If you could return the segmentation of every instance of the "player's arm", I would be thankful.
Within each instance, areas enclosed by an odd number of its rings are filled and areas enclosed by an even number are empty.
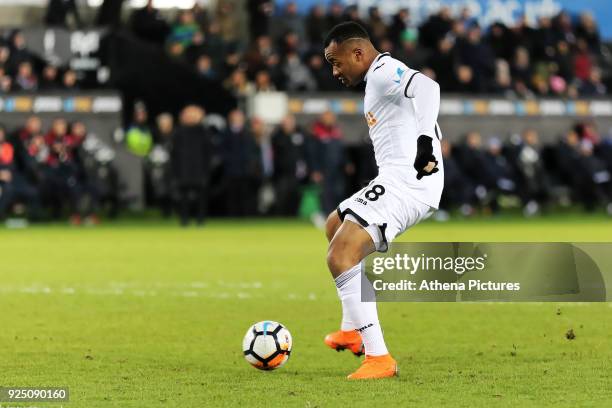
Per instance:
[[[417,171],[417,179],[436,173],[438,170],[437,166],[438,162],[433,154],[433,147],[432,143],[434,137],[439,138],[437,124],[437,120],[440,104],[440,88],[438,83],[418,71],[412,71],[407,77],[406,83],[404,87],[404,97],[413,99],[417,125],[417,133],[419,136],[417,140],[417,151],[414,166]]]

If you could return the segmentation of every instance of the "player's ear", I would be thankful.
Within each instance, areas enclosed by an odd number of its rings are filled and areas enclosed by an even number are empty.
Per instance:
[[[355,47],[353,50],[352,54],[355,61],[357,62],[361,62],[363,59],[363,51],[361,48]]]

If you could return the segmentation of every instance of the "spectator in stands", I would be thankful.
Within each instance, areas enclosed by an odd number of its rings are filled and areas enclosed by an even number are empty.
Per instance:
[[[533,129],[527,129],[522,134],[522,143],[519,147],[518,152],[517,161],[519,194],[524,204],[524,215],[531,216],[539,212],[541,203],[545,203],[549,197],[549,182],[540,156],[539,139],[537,131]]]
[[[257,211],[257,194],[262,176],[262,169],[261,152],[250,130],[246,126],[246,119],[244,113],[240,110],[233,110],[228,117],[228,125],[221,145],[223,161],[225,169],[225,178],[227,203],[226,207],[229,215],[234,216],[254,216]]]
[[[45,17],[45,23],[49,26],[53,26],[67,28],[68,24],[67,19],[70,14],[73,18],[77,27],[81,27],[82,25],[77,6],[75,0],[49,0]]]
[[[218,80],[218,74],[213,66],[213,62],[209,55],[203,54],[197,58],[196,63],[196,70],[200,76],[209,80],[214,81]]]
[[[276,90],[276,89],[271,79],[269,72],[266,70],[258,71],[255,77],[255,92],[272,92]]]
[[[577,48],[574,59],[574,73],[576,78],[583,81],[588,81],[590,76],[593,64],[591,55],[589,50],[588,45],[584,39],[580,38],[577,42],[576,47]]]
[[[461,64],[468,66],[471,69],[477,92],[484,93],[490,89],[494,72],[494,64],[493,55],[487,44],[482,42],[481,37],[481,31],[479,26],[475,25],[468,29],[466,40],[458,42],[458,56]]]
[[[161,45],[165,40],[168,35],[170,29],[166,21],[159,11],[159,10],[154,7],[154,0],[148,0],[145,7],[136,10],[130,15],[129,25],[133,33],[142,40]]]
[[[592,194],[592,201],[593,209],[590,205],[584,204],[587,210],[594,209],[595,204],[602,204],[609,209],[612,201],[612,179],[611,174],[607,167],[606,163],[594,154],[594,146],[589,140],[582,140],[580,144],[580,151],[585,171],[588,176],[584,181],[584,189],[589,189]]]
[[[10,139],[15,149],[16,163],[18,168],[25,178],[28,183],[38,185],[43,177],[38,164],[46,161],[46,157],[41,157],[40,160],[35,160],[28,150],[28,149],[34,138],[39,137],[44,146],[44,141],[42,138],[42,123],[40,117],[33,115],[27,118],[24,126],[14,131]]]
[[[452,19],[449,7],[441,7],[437,13],[431,15],[424,24],[419,27],[419,37],[422,45],[429,48],[434,48],[437,43],[451,30],[452,24]]]
[[[330,68],[325,63],[320,53],[313,53],[308,60],[308,67],[312,76],[316,83],[316,89],[319,91],[338,91],[343,89],[342,85],[330,74]]]
[[[40,90],[45,91],[52,91],[59,90],[60,86],[58,78],[58,67],[52,64],[47,64],[43,69],[40,82]]]
[[[479,132],[475,131],[470,131],[465,137],[464,142],[457,147],[456,158],[465,174],[470,180],[475,187],[476,196],[482,203],[487,197],[488,188],[492,184],[486,171],[486,155],[483,148],[482,138]]]
[[[237,99],[243,99],[248,97],[255,92],[255,88],[252,82],[249,81],[243,69],[236,68],[229,78],[226,79],[224,85]]]
[[[404,30],[401,36],[398,50],[394,53],[396,58],[405,63],[409,67],[420,71],[425,65],[429,54],[426,49],[418,47],[417,39],[418,31],[412,28]]]
[[[296,53],[300,56],[303,52],[304,44],[300,42],[298,37],[296,33],[292,31],[287,31],[283,37],[281,42],[280,53],[281,58],[283,58],[290,54]]]
[[[521,88],[523,86],[527,88],[531,87],[532,75],[533,75],[528,51],[525,47],[518,47],[515,52],[514,58],[511,67],[511,71],[512,77],[515,83],[515,90],[522,95]]]
[[[217,4],[217,11],[216,20],[219,25],[219,33],[224,42],[228,44],[233,44],[239,41],[239,35],[243,33],[243,27],[240,27],[241,23],[238,18],[238,13],[235,9],[235,3],[230,0],[220,0]],[[256,38],[251,35],[251,39]]]
[[[554,40],[564,40],[573,45],[576,43],[576,38],[573,27],[570,15],[566,11],[562,11],[552,19],[552,27],[554,34],[556,38],[552,39],[544,44],[544,50],[546,53],[546,47],[553,45],[556,41]]]
[[[524,38],[529,41],[520,41],[528,51],[535,61],[536,60],[545,59],[551,55],[551,50],[558,41],[568,41],[556,33],[551,18],[546,16],[541,16],[538,20],[538,26],[534,31],[530,27],[528,31],[534,34],[528,38]]]
[[[440,213],[436,218],[440,220],[444,220],[448,219],[448,211],[459,206],[462,215],[469,215],[473,213],[472,203],[474,196],[474,192],[475,186],[465,174],[456,159],[450,142],[446,139],[442,139],[441,145],[444,169],[445,173],[443,194],[441,199],[440,208]]]
[[[104,27],[109,26],[113,28],[118,28],[121,24],[121,13],[124,0],[104,0],[98,10],[95,20],[95,25]]]
[[[311,157],[312,181],[321,185],[322,192],[321,197],[322,209],[324,213],[328,213],[334,210],[340,202],[345,193],[344,188],[344,175],[345,157],[344,146],[342,142],[342,132],[337,122],[336,115],[330,111],[325,111],[314,123],[311,131],[313,138],[310,156]]]
[[[371,6],[368,11],[368,15],[369,19],[367,24],[370,35],[375,44],[383,38],[387,37],[387,25],[382,16],[380,10],[377,6]]]
[[[303,45],[306,40],[306,23],[304,18],[299,15],[297,3],[294,1],[290,1],[285,4],[284,11],[279,17],[275,25],[277,25],[274,29],[277,38],[285,34],[290,31],[295,33],[298,42]]]
[[[257,145],[260,156],[259,160],[260,162],[261,173],[257,189],[257,209],[259,213],[264,214],[269,213],[272,206],[272,200],[269,198],[274,194],[268,194],[265,192],[272,191],[270,185],[274,170],[273,157],[273,150],[267,125],[260,117],[254,116],[250,122],[250,130]]]
[[[206,215],[207,191],[209,180],[212,152],[212,143],[210,134],[203,125],[204,115],[204,110],[197,106],[191,105],[184,108],[180,115],[180,124],[173,136],[172,149],[172,176],[177,186],[178,200],[178,209],[182,226],[188,225],[191,215],[195,214],[196,221],[200,226],[204,221]]]
[[[81,223],[80,202],[83,195],[83,190],[79,178],[79,171],[76,159],[76,150],[78,146],[68,133],[68,126],[66,120],[62,118],[55,118],[50,131],[44,136],[45,144],[48,149],[44,170],[45,176],[44,192],[47,199],[51,202],[56,218],[60,216],[63,205],[68,204],[71,223],[77,225]]]
[[[313,49],[316,49],[323,45],[324,37],[330,28],[328,25],[324,7],[320,4],[316,4],[311,9],[305,21],[305,27],[307,38]]]
[[[584,204],[585,208],[590,209],[594,208],[595,195],[592,189],[592,183],[587,182],[590,178],[586,168],[583,164],[579,138],[577,132],[573,129],[569,129],[563,138],[556,147],[555,156],[556,165],[560,178],[569,186],[573,199]]]
[[[283,120],[272,136],[272,143],[274,162],[274,174],[273,181],[277,199],[276,202],[276,214],[284,216],[296,216],[300,199],[300,183],[304,180],[307,175],[307,155],[306,138],[303,132],[297,127],[295,119],[292,115],[288,115]]]
[[[221,75],[223,74],[222,69],[224,61],[225,55],[230,52],[230,46],[222,37],[220,31],[220,25],[217,20],[212,20],[208,26],[208,31],[206,32],[204,45],[201,53],[209,55],[212,61],[212,66]]]
[[[32,63],[32,61],[36,60],[32,52],[27,49],[27,45],[25,37],[20,30],[14,30],[10,37],[10,55],[9,59],[7,63],[7,67],[9,71],[17,71],[19,66],[24,62],[28,62]]]
[[[512,88],[512,81],[509,64],[503,59],[497,59],[495,65],[495,81],[491,90],[493,94],[496,93],[504,95],[508,97],[516,95],[515,94]]]
[[[589,96],[601,96],[606,94],[607,90],[606,85],[602,81],[601,74],[601,70],[597,67],[592,67],[588,80],[578,80],[578,90],[580,95]]]
[[[399,43],[403,34],[406,30],[410,28],[410,13],[408,9],[402,8],[393,16],[392,21],[387,34],[386,37],[390,38],[393,43]]]
[[[481,172],[485,174],[486,186],[489,193],[487,199],[487,203],[493,212],[497,212],[499,209],[498,197],[502,194],[512,194],[516,193],[516,178],[514,174],[514,168],[503,153],[501,141],[494,137],[489,139],[487,146],[487,150],[484,156],[484,166]]]
[[[456,75],[456,79],[451,88],[452,92],[465,93],[477,93],[480,89],[479,84],[475,78],[473,71],[470,66],[461,64],[457,66],[455,71]]]
[[[274,2],[269,0],[247,0],[246,5],[249,17],[249,26],[250,38],[256,38],[263,35],[270,35],[270,21],[274,8]]]
[[[307,66],[301,61],[297,52],[291,52],[285,57],[283,64],[283,69],[286,80],[287,78],[286,90],[291,92],[300,91],[312,91],[316,90],[316,82]]]
[[[32,63],[25,61],[19,64],[16,77],[14,83],[15,89],[23,91],[36,91],[38,88],[38,80],[33,70]]]
[[[6,71],[9,67],[9,63],[11,54],[9,46],[6,45],[2,42],[0,42],[0,67],[2,67]]]
[[[365,27],[369,24],[362,20],[360,15],[358,6],[356,5],[350,5],[345,8],[344,12],[345,16],[345,21],[351,21],[356,23],[363,27]]]
[[[98,215],[100,208],[100,188],[95,182],[99,168],[95,158],[84,159],[83,145],[88,135],[88,129],[84,122],[78,120],[71,123],[69,128],[69,132],[66,138],[66,143],[74,159],[77,175],[77,181],[80,195],[78,208],[79,214],[84,220],[85,224],[92,225],[96,225],[100,223]]]
[[[8,142],[4,127],[0,127],[0,219],[3,219],[8,207],[12,204],[13,198],[12,183],[13,185],[13,175],[15,170],[14,149],[12,144]]]
[[[42,123],[41,118],[35,115],[31,115],[33,116],[28,117],[26,121],[24,126],[16,132],[16,138],[24,142],[28,141],[34,136],[40,134],[42,129]]]
[[[153,144],[153,138],[151,130],[148,124],[148,113],[145,106],[142,102],[138,102],[134,106],[133,122],[128,126],[125,137],[127,147],[129,151],[138,156],[143,157],[147,156]]]
[[[501,22],[497,22],[490,26],[488,35],[486,36],[485,40],[496,58],[508,61],[512,60],[515,50],[516,45],[512,37],[513,37],[509,28]]]
[[[18,202],[25,205],[30,218],[36,220],[41,217],[39,195],[37,189],[30,183],[25,175],[20,170],[20,163],[19,154],[20,142],[15,140],[9,141],[4,128],[0,126],[0,219],[5,215],[12,205]]]
[[[595,21],[592,14],[588,12],[584,12],[580,14],[580,15],[578,24],[576,28],[576,37],[584,40],[588,45],[590,50],[594,53],[600,53],[600,39],[599,30]]]
[[[256,38],[253,44],[249,48],[245,54],[244,59],[249,70],[249,74],[254,75],[259,69],[265,68],[267,59],[278,52],[273,45],[271,37],[267,36],[261,36]]]
[[[145,165],[145,177],[147,177],[147,186],[149,194],[149,198],[159,207],[164,218],[168,218],[172,214],[173,198],[173,189],[171,152],[173,147],[174,125],[174,121],[173,116],[169,113],[165,112],[157,116],[156,121],[156,126],[153,131],[154,139],[155,143],[147,158]]]
[[[75,71],[71,69],[67,69],[64,73],[62,77],[62,83],[64,90],[71,91],[75,91],[79,90],[78,79],[77,75]]]
[[[155,144],[161,145],[168,148],[171,146],[172,141],[172,137],[174,130],[174,118],[169,112],[165,112],[158,115],[156,119],[156,126],[153,131],[154,140]]]
[[[12,80],[10,76],[6,75],[2,75],[1,77],[0,75],[0,93],[5,93],[3,94],[9,93],[11,92],[13,87],[12,84]]]
[[[567,84],[573,80],[572,57],[568,43],[564,41],[559,41],[556,45],[556,51],[554,57],[554,62],[557,68],[557,74],[563,78]]]
[[[329,6],[328,12],[326,17],[327,23],[327,29],[325,33],[330,29],[336,25],[341,23],[345,21],[344,8],[342,4],[338,1],[332,1]]]
[[[435,80],[439,83],[441,88],[445,90],[454,90],[455,84],[455,76],[452,69],[455,65],[455,62],[452,39],[445,37],[438,41],[436,48],[428,58],[425,64],[435,72]]]
[[[200,55],[205,54],[206,50],[205,42],[205,38],[203,32],[197,31],[194,35],[191,43],[185,50],[183,54],[183,60],[194,66],[197,60]]]
[[[195,21],[195,18],[192,10],[183,10],[179,12],[176,23],[173,26],[167,41],[171,50],[177,50],[172,52],[177,55],[182,54],[186,48],[190,46],[193,42],[194,37],[199,31],[199,27]]]

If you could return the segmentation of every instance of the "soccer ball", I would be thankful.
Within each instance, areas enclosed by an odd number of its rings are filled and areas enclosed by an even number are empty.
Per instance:
[[[292,337],[289,331],[280,323],[273,321],[261,321],[250,327],[244,337],[243,342],[243,351],[245,359],[253,366],[261,370],[273,370],[280,367],[286,363],[289,358],[292,348]]]

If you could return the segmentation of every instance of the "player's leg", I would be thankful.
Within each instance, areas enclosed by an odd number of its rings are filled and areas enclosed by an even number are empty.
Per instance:
[[[342,223],[338,214],[337,211],[332,211],[329,215],[326,222],[326,235],[328,242],[331,242],[338,229],[339,229]]]
[[[324,342],[331,348],[339,352],[347,349],[357,356],[362,356],[364,347],[361,336],[357,331],[348,313],[348,310],[342,305],[342,316],[340,329],[329,334],[325,337]],[[329,243],[331,242],[342,223],[337,211],[333,211],[327,218],[326,227],[326,235]],[[341,298],[339,290],[338,297]]]
[[[358,223],[345,219],[331,241],[329,247],[327,261],[330,272],[334,278],[343,307],[357,331],[361,334],[365,348],[366,359],[360,368],[354,373],[350,375],[349,379],[383,378],[395,375],[397,371],[397,366],[395,361],[389,354],[385,344],[379,321],[375,302],[361,302],[362,290],[361,261],[376,250],[374,242],[370,233]],[[370,286],[362,288],[366,290],[373,290]]]

